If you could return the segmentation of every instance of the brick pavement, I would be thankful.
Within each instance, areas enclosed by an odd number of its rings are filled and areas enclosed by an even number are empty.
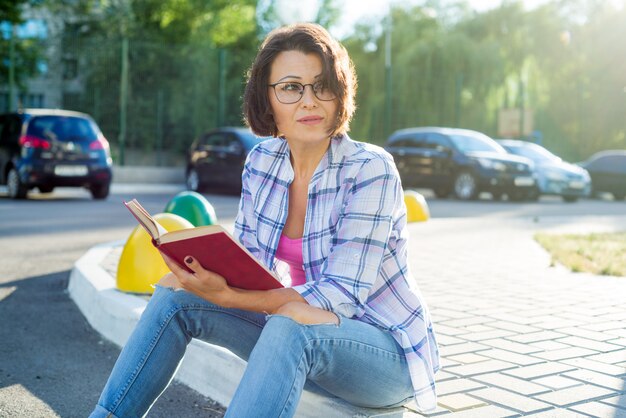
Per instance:
[[[437,375],[439,408],[428,416],[479,417],[501,417],[529,415],[537,417],[626,417],[626,279],[568,272],[563,266],[551,266],[550,256],[531,238],[537,230],[584,232],[599,230],[626,230],[626,217],[573,219],[491,218],[430,219],[427,223],[411,224],[411,267],[432,312],[441,350],[443,368]]]

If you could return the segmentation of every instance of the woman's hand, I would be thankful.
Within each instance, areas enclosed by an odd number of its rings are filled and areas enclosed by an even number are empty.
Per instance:
[[[184,261],[193,272],[191,273],[180,266],[165,254],[161,253],[164,260],[171,272],[164,276],[159,283],[164,286],[184,289],[201,297],[213,303],[222,305],[227,295],[231,289],[224,278],[218,274],[207,270],[193,257],[187,256]]]
[[[330,324],[339,325],[339,319],[337,315],[332,312],[321,309],[310,305],[305,302],[289,302],[277,309],[275,314],[288,317],[299,323],[312,325],[313,324]]]

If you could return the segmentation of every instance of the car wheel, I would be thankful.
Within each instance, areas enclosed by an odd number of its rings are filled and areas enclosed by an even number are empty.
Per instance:
[[[190,168],[187,173],[186,179],[186,183],[187,189],[198,192],[199,191],[200,191],[201,186],[199,176],[196,169],[194,168]]]
[[[26,198],[28,190],[26,186],[22,182],[16,169],[15,168],[11,168],[8,174],[7,179],[7,185],[9,196],[14,199],[22,199]]]
[[[626,196],[626,194],[622,192],[614,192],[612,193],[615,200],[624,200],[624,199]]]
[[[577,201],[578,199],[578,197],[574,196],[562,196],[562,198],[565,202],[572,203]]]
[[[448,188],[441,187],[433,190],[434,193],[437,198],[444,198],[448,197],[450,193],[450,189]]]
[[[54,186],[39,186],[38,188],[41,194],[42,193],[50,193],[54,190]]]
[[[471,200],[475,199],[478,195],[478,191],[477,182],[475,176],[469,172],[462,172],[458,174],[454,182],[454,192],[457,198],[461,200]]]
[[[502,199],[502,193],[500,192],[493,192],[491,193],[493,201],[497,201]]]
[[[110,185],[108,184],[95,184],[90,187],[90,191],[92,195],[93,198],[99,200],[105,199],[108,197],[110,189]]]

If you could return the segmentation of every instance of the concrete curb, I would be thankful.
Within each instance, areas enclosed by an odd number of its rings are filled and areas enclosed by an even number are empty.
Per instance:
[[[123,346],[133,330],[147,303],[145,298],[121,292],[115,288],[115,279],[100,265],[114,248],[123,246],[124,241],[115,241],[93,247],[76,262],[70,276],[68,290],[71,298],[79,308],[91,326],[106,338],[119,346]],[[245,363],[228,350],[194,339],[189,346],[183,361],[175,377],[180,382],[223,405],[228,405],[245,370]],[[308,391],[304,391],[296,414],[298,418],[331,417],[356,417],[361,418],[372,417],[403,418],[418,417],[404,408],[384,410],[357,408],[337,398],[330,398]],[[217,379],[208,379],[207,376],[217,376]]]

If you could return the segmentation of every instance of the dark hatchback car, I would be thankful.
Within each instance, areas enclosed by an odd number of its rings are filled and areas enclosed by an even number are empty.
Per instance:
[[[201,191],[207,187],[212,186],[238,192],[241,190],[241,176],[246,157],[252,148],[266,138],[258,137],[247,128],[239,127],[224,127],[213,130],[202,135],[192,143],[187,156],[186,173],[186,180],[187,188],[194,191]]]
[[[0,183],[6,184],[10,198],[25,198],[29,190],[37,187],[41,193],[49,193],[56,187],[84,187],[89,189],[94,199],[103,199],[108,196],[112,177],[112,163],[108,143],[94,120],[87,114],[63,110],[41,109],[26,109],[0,115]]]
[[[626,150],[609,150],[596,153],[587,160],[578,164],[590,173],[592,185],[592,194],[596,195],[600,193],[607,192],[612,194],[615,200],[623,200],[626,196]]]
[[[532,161],[525,158],[511,155],[491,138],[479,132],[463,129],[432,127],[422,127],[398,130],[389,137],[385,149],[392,154],[405,187],[431,188],[438,197],[447,197],[451,192],[460,200],[476,199],[482,191],[490,192],[496,200],[506,193],[510,200],[524,200],[530,198],[536,191],[536,180]]]

